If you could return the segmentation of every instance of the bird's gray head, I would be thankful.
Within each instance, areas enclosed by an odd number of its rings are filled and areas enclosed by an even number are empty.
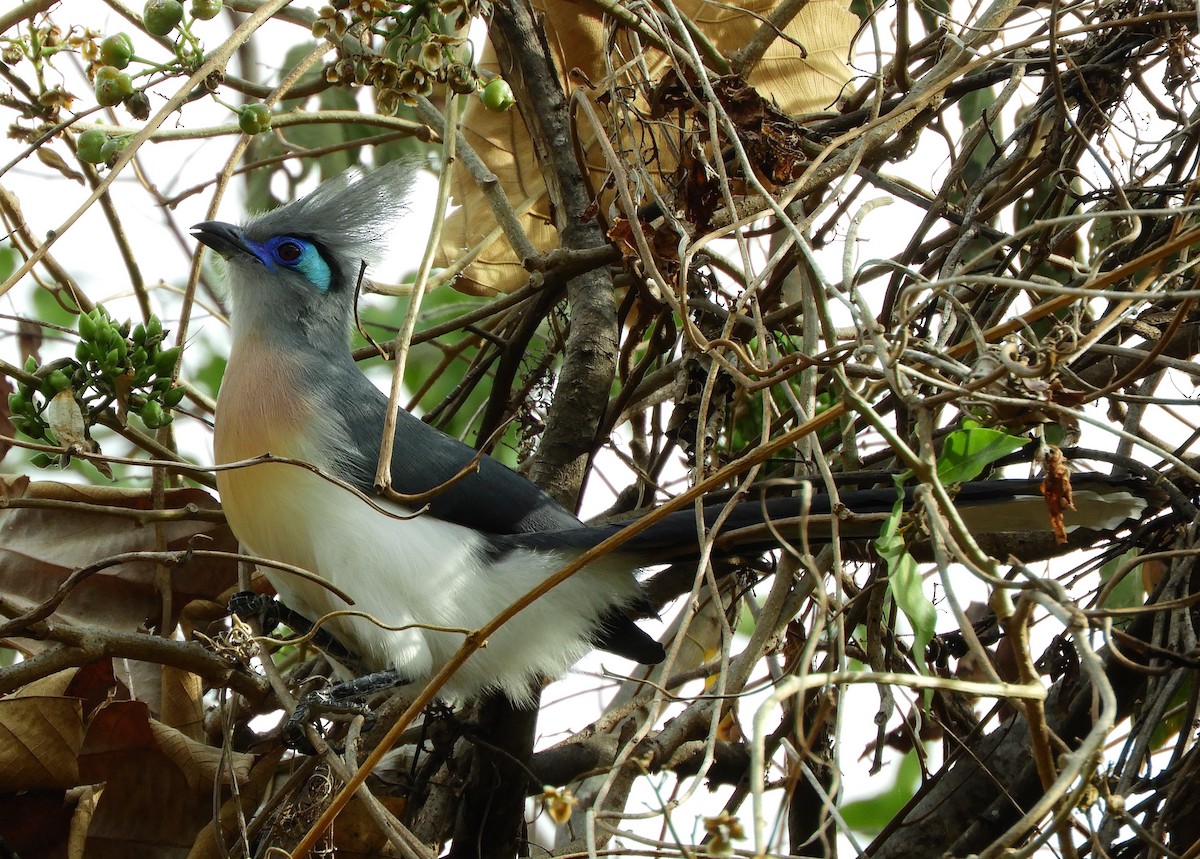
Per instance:
[[[192,227],[194,237],[226,259],[235,339],[241,334],[264,338],[280,345],[294,344],[325,353],[345,348],[353,313],[355,289],[362,263],[377,263],[385,240],[401,209],[413,172],[411,165],[393,163],[368,173],[349,171],[327,181],[309,195],[251,219],[241,226],[211,220]]]

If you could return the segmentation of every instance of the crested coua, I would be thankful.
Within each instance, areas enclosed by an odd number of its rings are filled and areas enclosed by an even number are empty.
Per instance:
[[[232,347],[217,406],[214,451],[217,464],[244,462],[267,453],[312,464],[320,473],[288,463],[261,463],[216,472],[222,504],[235,535],[250,553],[307,569],[346,592],[360,609],[399,631],[385,630],[365,618],[337,617],[324,626],[367,670],[396,670],[399,681],[418,682],[432,675],[463,643],[464,631],[479,628],[582,550],[522,546],[516,535],[579,529],[582,523],[531,482],[488,456],[480,458],[476,472],[431,495],[416,512],[375,495],[373,485],[388,400],[359,370],[348,347],[361,262],[375,262],[407,188],[403,169],[389,166],[364,175],[347,172],[309,195],[238,226],[210,221],[193,227],[195,238],[225,257],[231,309]],[[446,698],[462,700],[484,690],[497,690],[522,703],[542,677],[559,675],[595,645],[643,663],[660,661],[663,648],[629,619],[625,609],[642,599],[633,562],[613,557],[593,565],[544,596],[490,638],[441,691]],[[393,489],[407,496],[445,486],[477,457],[477,451],[400,410],[391,465]],[[310,620],[350,607],[317,583],[265,568],[283,603]],[[370,502],[339,484],[339,480],[373,497]]]
[[[396,683],[421,683],[437,671],[462,644],[465,631],[481,628],[519,597],[622,526],[587,526],[524,477],[485,455],[463,480],[450,481],[476,459],[477,452],[403,410],[398,411],[391,467],[393,489],[409,497],[436,490],[416,511],[376,495],[373,484],[389,401],[357,368],[349,347],[359,269],[377,259],[408,184],[404,168],[389,166],[366,174],[348,173],[325,183],[308,196],[237,225],[212,221],[194,226],[195,238],[224,257],[231,305],[232,347],[217,406],[214,449],[217,464],[248,463],[216,472],[221,501],[233,531],[248,553],[306,569],[340,589],[388,629],[361,617],[337,616],[324,626],[338,645],[330,653],[357,671],[389,672]],[[542,680],[560,675],[590,649],[598,647],[646,664],[662,660],[663,647],[628,618],[644,599],[635,573],[644,566],[694,554],[698,543],[696,514],[691,510],[666,517],[612,554],[591,564],[519,613],[466,661],[441,692],[446,699],[463,700],[492,689],[525,704]],[[797,538],[800,512],[806,522],[837,512],[845,536],[857,515],[868,519],[864,536],[878,535],[879,522],[866,514],[887,514],[896,498],[894,489],[844,492],[835,511],[827,496],[813,495],[802,512],[795,498],[747,501],[734,507],[725,528],[747,529],[749,546],[766,550],[781,535]],[[1049,525],[1035,480],[967,484],[959,493],[960,506],[986,507],[991,530],[1047,530]],[[1076,504],[1083,510],[1089,493],[1097,498],[1073,523],[1102,530],[1141,516],[1149,503],[1134,483],[1097,477],[1076,481]],[[264,571],[289,609],[310,620],[351,607],[318,583],[266,567]],[[1001,506],[1014,511],[1022,498],[1033,502],[1011,527],[995,528]],[[829,541],[828,526],[806,532],[810,543]],[[315,469],[278,461],[250,462],[266,454],[307,463]],[[752,525],[791,518],[792,526],[753,530]],[[721,507],[703,512],[710,524]]]

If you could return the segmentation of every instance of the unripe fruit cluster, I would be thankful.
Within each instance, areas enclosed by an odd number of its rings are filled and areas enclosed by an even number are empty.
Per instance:
[[[101,164],[109,162],[124,147],[125,137],[111,135],[99,129],[90,129],[80,134],[76,143],[77,153],[80,159],[90,164]]]
[[[270,109],[264,104],[258,103],[244,106],[238,112],[238,124],[240,129],[244,134],[253,135],[261,133],[270,129],[272,120]]]
[[[47,405],[57,395],[70,388],[89,424],[94,415],[88,415],[91,404],[103,409],[117,400],[138,416],[147,428],[156,429],[169,424],[173,418],[169,411],[183,399],[184,388],[172,386],[173,373],[181,355],[179,347],[163,348],[166,334],[158,318],[153,316],[144,324],[116,323],[102,305],[80,315],[78,323],[79,338],[74,360],[64,359],[41,369],[31,357],[26,364],[27,374],[39,376],[37,384],[22,380],[8,402],[11,420],[15,428],[33,439],[58,444],[44,415]]]
[[[98,104],[105,107],[115,106],[134,93],[134,88],[130,75],[113,66],[102,66],[95,72],[94,85],[94,93]]]

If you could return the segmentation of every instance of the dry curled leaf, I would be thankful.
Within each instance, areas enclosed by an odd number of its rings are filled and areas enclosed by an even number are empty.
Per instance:
[[[79,698],[43,696],[11,696],[0,700],[0,777],[0,792],[9,793],[25,790],[63,789],[79,784],[78,754],[84,738],[83,705]]]
[[[223,766],[219,763],[221,750],[196,743],[152,719],[144,701],[114,701],[100,708],[89,722],[80,757],[80,775],[85,783],[106,783],[87,826],[85,855],[113,855],[137,849],[140,855],[186,855],[199,833],[211,820],[214,780],[226,784],[232,772],[240,785],[248,778],[252,756],[239,752]]]
[[[182,550],[191,547],[236,552],[236,541],[220,518],[217,501],[202,489],[190,488],[167,490],[164,507],[178,511],[175,517],[151,527],[138,519],[138,512],[151,510],[153,502],[150,489],[107,486],[75,485],[0,475],[0,593],[18,606],[30,608],[52,597],[74,571],[118,554],[141,551]],[[128,631],[136,630],[160,612],[163,601],[156,589],[155,565],[149,561],[111,565],[84,580],[55,611],[54,620]],[[172,618],[167,621],[173,626],[179,611],[195,598],[214,599],[237,581],[235,562],[194,557],[170,572]],[[23,638],[18,644],[31,653],[43,645]],[[162,536],[162,546],[156,542],[156,531]]]
[[[555,824],[560,826],[566,824],[570,819],[574,808],[578,800],[568,788],[557,788],[547,785],[543,790],[541,801],[549,817]]]
[[[1043,458],[1046,472],[1042,485],[1042,491],[1045,498],[1052,528],[1057,542],[1064,545],[1067,541],[1067,532],[1064,517],[1066,511],[1076,509],[1073,501],[1070,471],[1060,451],[1055,447]]]
[[[85,185],[85,180],[82,174],[75,170],[55,151],[47,146],[41,146],[35,150],[37,157],[43,164],[59,173],[64,177]]]
[[[844,61],[859,21],[840,0],[812,0],[793,18],[748,75],[748,82],[771,108],[772,116],[793,117],[825,109],[835,102],[851,73]],[[659,82],[673,67],[667,55],[647,44],[631,46],[626,33],[619,38],[619,56],[600,15],[581,5],[535,0],[534,5],[568,97],[593,98],[592,91],[608,74],[606,63],[620,64],[623,55],[637,56],[636,68],[645,70],[636,107],[652,114],[651,100]],[[463,118],[463,135],[497,177],[511,206],[521,214],[519,219],[535,249],[545,252],[558,243],[546,190],[532,142],[517,111],[493,114],[476,101],[469,106]],[[481,190],[465,169],[458,169],[451,189],[457,209],[446,220],[435,266],[448,267],[473,248],[479,254],[454,285],[461,291],[482,296],[510,292],[525,282],[528,273],[503,236],[475,248],[498,224]],[[727,57],[744,46],[776,4],[771,0],[744,0],[738,3],[721,3],[710,0],[684,0],[675,5]],[[591,188],[606,189],[610,172],[595,142],[595,132],[581,118],[576,126],[589,168]],[[655,180],[665,190],[677,168],[669,122],[664,123],[660,139],[653,142]],[[488,45],[479,66],[490,71],[501,72],[494,51]],[[620,132],[617,149],[647,145],[647,141]],[[607,189],[600,196],[600,209],[608,208],[614,195]],[[796,159],[781,158],[778,169],[791,172]],[[711,198],[695,201],[699,213],[716,204]],[[596,103],[603,115],[609,106]]]

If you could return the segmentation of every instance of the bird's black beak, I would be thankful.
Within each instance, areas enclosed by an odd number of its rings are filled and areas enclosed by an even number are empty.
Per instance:
[[[245,237],[240,228],[234,225],[217,221],[207,221],[195,225],[191,228],[192,234],[197,240],[227,259],[238,254],[255,255],[247,243]]]

